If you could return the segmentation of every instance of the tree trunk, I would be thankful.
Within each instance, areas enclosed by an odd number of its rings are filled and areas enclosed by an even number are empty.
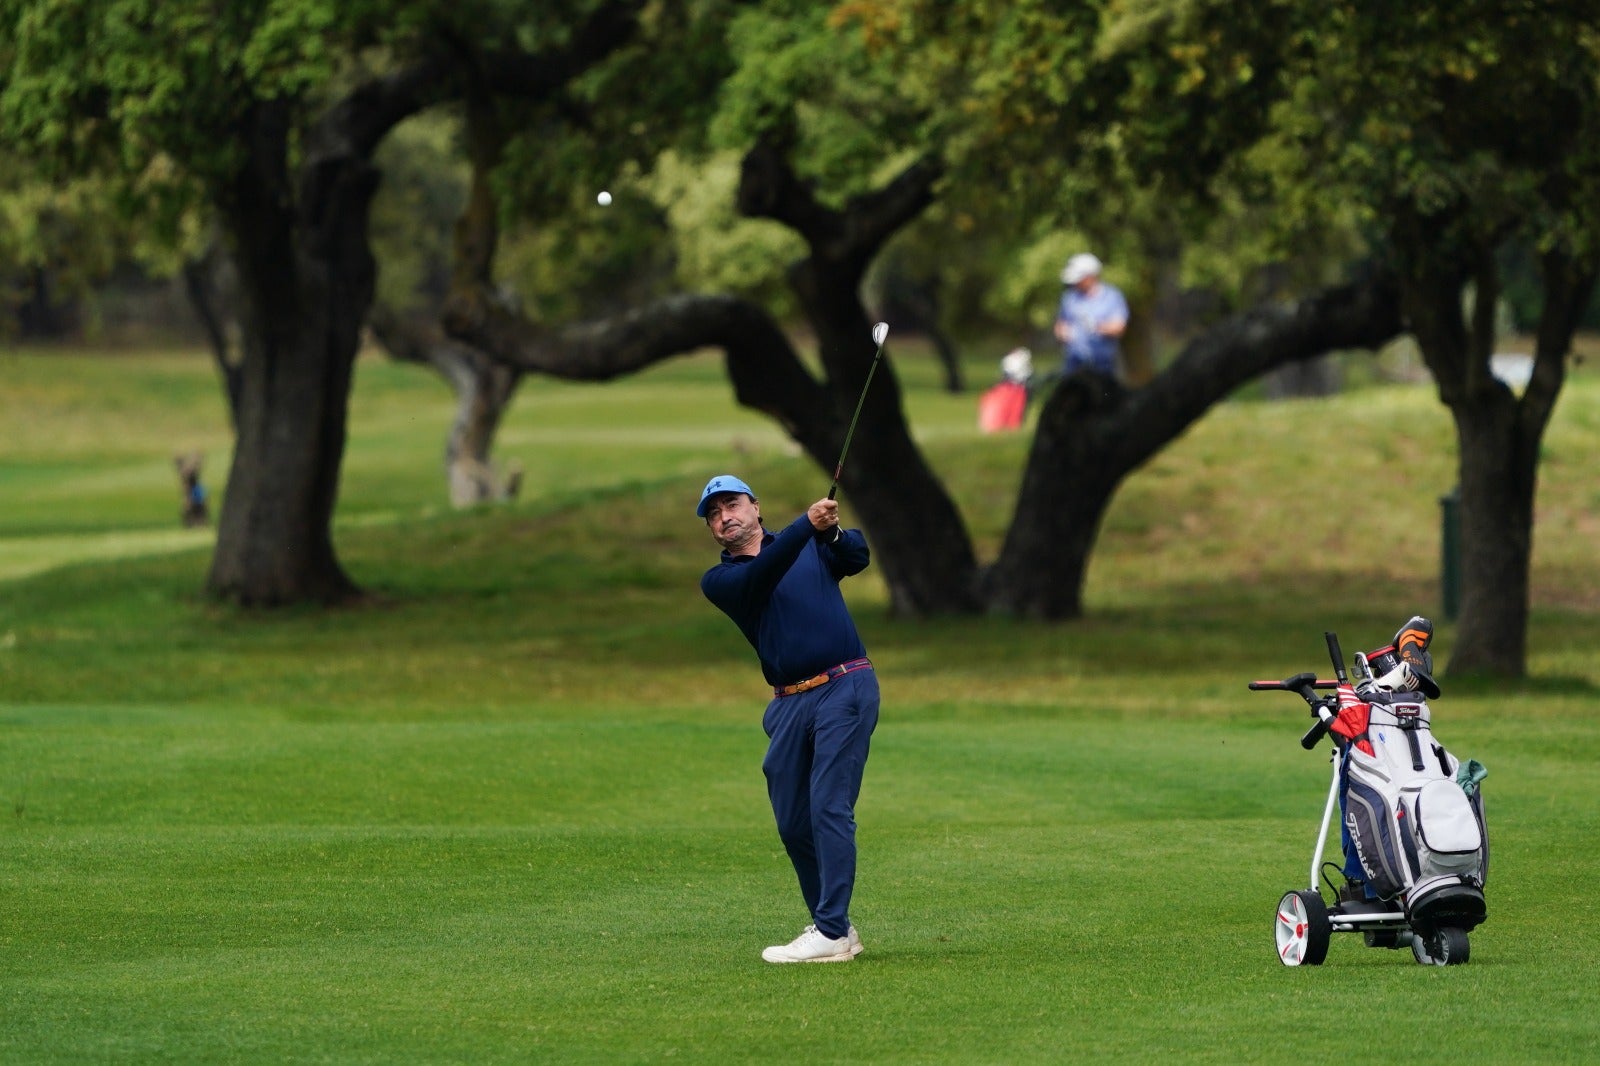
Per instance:
[[[247,144],[252,160],[222,205],[239,275],[244,354],[237,437],[208,585],[211,594],[248,606],[270,606],[305,601],[335,604],[358,592],[335,556],[330,529],[346,435],[347,401],[361,327],[372,298],[376,270],[367,245],[366,213],[377,182],[377,172],[361,158],[322,161],[316,209],[303,217],[288,194],[286,126],[275,108],[266,106]]]
[[[850,507],[857,511],[875,546],[874,562],[889,591],[892,613],[913,616],[968,612],[975,609],[976,558],[959,511],[915,445],[904,417],[900,386],[892,366],[892,337],[886,345],[882,364],[867,382],[876,348],[858,291],[859,275],[852,276],[848,266],[814,248],[813,254],[790,273],[802,307],[817,335],[822,362],[828,373],[824,388],[829,401],[820,412],[825,420],[796,437],[823,473],[831,477],[837,468],[840,490]],[[860,421],[841,469],[838,465],[850,419],[860,401]]]
[[[1477,255],[1471,276],[1477,288],[1471,322],[1462,319],[1462,294],[1467,274],[1455,261],[1427,260],[1405,278],[1406,309],[1423,354],[1456,425],[1461,496],[1461,605],[1448,673],[1525,677],[1534,507],[1541,442],[1562,386],[1573,333],[1595,287],[1595,274],[1554,251],[1541,260],[1545,301],[1540,320],[1533,373],[1520,398],[1490,371],[1494,344],[1493,311],[1500,286],[1492,251]]]
[[[1114,466],[1105,461],[1117,451],[1118,437],[1126,425],[1129,392],[1113,378],[1093,371],[1081,371],[1062,380],[1042,406],[1014,515],[997,561],[983,574],[982,592],[985,609],[992,614],[1049,619],[1078,617],[1082,612],[1081,585],[1104,514],[1118,485],[1132,468],[1126,458]]]
[[[898,229],[928,207],[939,168],[929,160],[911,164],[886,186],[835,209],[823,205],[790,166],[785,144],[768,140],[750,150],[743,161],[738,199],[742,214],[784,222],[806,239],[810,255],[790,268],[789,277],[803,311],[814,330],[825,375],[825,405],[798,413],[794,437],[826,474],[834,475],[852,415],[860,403],[860,421],[838,480],[875,546],[875,562],[889,591],[892,612],[912,616],[975,611],[976,557],[959,511],[916,447],[906,422],[889,348],[875,376],[871,371],[875,346],[860,289],[866,267]]]
[[[238,322],[235,272],[220,241],[213,236],[202,254],[185,260],[182,269],[187,294],[210,344],[214,361],[223,385],[230,422],[237,431],[242,379],[242,358],[229,326]]]
[[[432,318],[428,322],[402,316],[385,306],[375,307],[369,319],[374,335],[394,359],[428,365],[450,385],[457,399],[456,414],[448,434],[445,451],[445,471],[448,494],[453,507],[464,508],[487,502],[515,498],[520,488],[521,469],[514,463],[501,471],[490,458],[495,435],[522,375],[514,366],[492,360],[468,346],[448,339]]]
[[[1153,330],[1154,316],[1144,309],[1130,310],[1125,331],[1121,339],[1120,346],[1123,378],[1130,386],[1138,387],[1149,382],[1155,375],[1154,334]]]
[[[1518,440],[1517,405],[1508,388],[1501,384],[1498,391],[1489,389],[1475,401],[1451,404],[1459,444],[1461,597],[1457,634],[1448,668],[1450,673],[1475,673],[1517,677],[1525,675],[1533,505],[1537,458],[1528,456]]]
[[[1083,614],[1082,591],[1088,561],[1109,503],[1121,482],[1233,390],[1272,368],[1337,349],[1373,348],[1397,334],[1401,328],[1398,293],[1392,279],[1378,278],[1322,292],[1289,309],[1260,310],[1229,320],[1189,345],[1175,362],[1140,389],[1126,389],[1110,377],[1084,370],[1062,380],[1043,406],[1015,512],[999,557],[982,579],[983,602],[990,612],[1044,619],[1069,619]]]
[[[495,501],[514,499],[521,488],[521,466],[514,462],[501,469],[489,458],[494,438],[520,377],[513,369],[470,356],[453,361],[451,374],[457,393],[457,411],[447,439],[445,459],[449,493],[452,505],[459,508]]]
[[[348,398],[361,329],[372,302],[376,269],[367,242],[370,204],[379,179],[372,155],[394,125],[431,105],[462,94],[458,65],[469,64],[476,91],[542,101],[558,96],[592,65],[630,43],[637,32],[641,0],[610,0],[595,7],[564,41],[537,55],[509,49],[472,56],[454,47],[393,73],[358,85],[328,108],[308,130],[291,128],[297,102],[283,99],[257,104],[239,131],[240,168],[214,190],[239,274],[244,356],[236,447],[207,589],[216,596],[249,605],[340,602],[359,592],[335,556],[330,530],[345,442]],[[291,141],[298,168],[290,179]]]

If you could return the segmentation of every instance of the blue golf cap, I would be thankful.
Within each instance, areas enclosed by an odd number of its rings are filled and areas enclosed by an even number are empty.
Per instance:
[[[717,475],[707,483],[702,493],[697,509],[697,516],[704,520],[710,498],[715,495],[725,493],[742,493],[754,500],[756,496],[747,484],[733,475]]]

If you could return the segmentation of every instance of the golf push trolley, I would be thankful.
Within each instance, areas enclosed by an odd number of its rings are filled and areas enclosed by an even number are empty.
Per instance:
[[[1252,681],[1249,689],[1293,691],[1304,699],[1316,721],[1300,742],[1309,751],[1332,733],[1331,780],[1312,858],[1308,888],[1287,892],[1279,901],[1274,922],[1276,951],[1283,965],[1319,965],[1325,960],[1332,932],[1361,932],[1368,947],[1411,948],[1417,963],[1452,966],[1469,961],[1469,932],[1487,918],[1484,890],[1488,863],[1488,842],[1479,783],[1487,772],[1475,759],[1462,764],[1433,739],[1426,697],[1438,697],[1428,656],[1425,670],[1414,651],[1425,651],[1432,624],[1419,617],[1421,644],[1407,649],[1403,659],[1394,646],[1355,656],[1356,681],[1351,684],[1335,633],[1325,633],[1337,680],[1319,680],[1315,673],[1301,673],[1280,681]],[[1321,861],[1335,806],[1341,810],[1342,842],[1352,853],[1330,878]],[[1333,900],[1327,902],[1318,887],[1319,874]],[[1358,857],[1361,877],[1352,876]]]

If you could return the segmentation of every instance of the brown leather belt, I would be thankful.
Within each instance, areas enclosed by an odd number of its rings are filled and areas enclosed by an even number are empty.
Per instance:
[[[814,676],[790,685],[774,687],[775,698],[802,693],[818,687],[846,673],[862,669],[873,669],[870,660],[866,658],[860,658],[840,664]]]

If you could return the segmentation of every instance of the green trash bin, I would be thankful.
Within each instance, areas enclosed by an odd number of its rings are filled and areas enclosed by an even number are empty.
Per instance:
[[[1449,620],[1455,620],[1458,614],[1460,601],[1460,490],[1459,485],[1440,498],[1441,516],[1441,604],[1444,617]]]

